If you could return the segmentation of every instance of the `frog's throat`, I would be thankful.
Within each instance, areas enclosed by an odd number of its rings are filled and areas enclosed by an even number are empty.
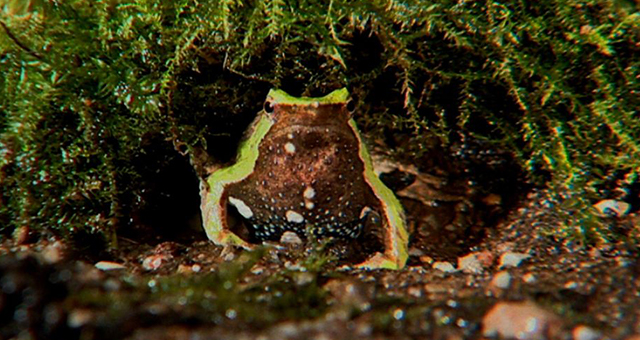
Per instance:
[[[349,91],[345,88],[340,88],[342,89],[335,90],[329,94],[323,97],[294,97],[282,90],[276,89],[271,89],[267,95],[267,99],[279,104],[300,105],[310,105],[315,103],[320,104],[335,104],[346,103],[349,98]]]
[[[219,245],[232,244],[250,248],[249,244],[233,233],[228,229],[226,218],[225,203],[223,200],[224,189],[230,184],[242,181],[252,173],[259,155],[259,146],[262,140],[273,125],[273,121],[265,115],[260,115],[257,123],[252,134],[240,144],[237,162],[231,166],[214,171],[207,179],[209,189],[202,204],[203,226],[207,235],[210,240]]]
[[[381,203],[384,214],[385,223],[387,227],[384,235],[385,253],[377,255],[375,260],[371,259],[362,264],[367,268],[376,268],[399,269],[404,267],[408,258],[408,235],[405,223],[404,212],[401,204],[394,194],[379,178],[374,171],[372,160],[353,119],[349,119],[349,124],[358,140],[360,147],[359,153],[364,165],[364,178],[371,188],[375,195]]]

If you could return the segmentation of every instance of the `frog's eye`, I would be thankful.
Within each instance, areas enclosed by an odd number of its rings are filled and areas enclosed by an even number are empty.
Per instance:
[[[353,113],[355,111],[356,105],[354,100],[353,99],[349,99],[346,104],[346,107],[349,113]]]
[[[272,102],[268,100],[264,103],[264,107],[263,108],[265,112],[270,114],[271,113],[274,111],[274,107]]]

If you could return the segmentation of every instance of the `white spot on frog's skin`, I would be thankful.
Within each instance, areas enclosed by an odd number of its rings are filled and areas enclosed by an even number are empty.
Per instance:
[[[285,215],[286,215],[287,222],[288,221],[294,223],[301,223],[304,221],[304,217],[300,214],[297,212],[292,210],[288,210]]]
[[[285,151],[290,154],[291,154],[295,153],[296,149],[293,143],[289,142],[287,142],[284,146]]]
[[[294,138],[294,134],[292,133],[288,133],[287,135],[288,139],[293,139]]]
[[[253,213],[249,207],[241,200],[237,199],[233,197],[229,197],[229,201],[231,204],[235,206],[238,211],[243,217],[248,219],[252,217],[253,217]]]
[[[314,206],[315,206],[313,202],[309,201],[308,200],[305,204],[305,207],[310,210],[314,208]]]
[[[315,192],[314,188],[309,186],[310,187],[307,187],[303,193],[303,196],[307,199],[313,199],[315,196]]]

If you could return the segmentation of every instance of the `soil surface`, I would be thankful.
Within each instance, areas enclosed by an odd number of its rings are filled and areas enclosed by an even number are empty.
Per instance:
[[[436,244],[414,238],[408,266],[401,270],[362,270],[336,264],[321,251],[306,248],[298,243],[272,245],[250,252],[213,245],[200,233],[176,241],[142,242],[120,238],[118,249],[107,252],[95,251],[88,239],[75,242],[52,238],[31,239],[28,230],[18,230],[12,239],[3,240],[0,249],[0,338],[7,339],[412,339],[520,338],[585,339],[640,339],[640,258],[635,247],[622,243],[586,248],[568,241],[558,242],[549,231],[559,227],[555,204],[542,192],[533,192],[520,201],[476,242],[463,250],[435,253],[447,238],[440,235]],[[640,217],[635,213],[610,221],[612,228],[638,228]],[[460,235],[446,224],[439,233]]]

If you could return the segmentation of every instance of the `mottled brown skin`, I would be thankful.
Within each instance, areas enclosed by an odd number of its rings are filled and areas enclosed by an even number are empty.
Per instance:
[[[372,216],[369,211],[380,212],[379,202],[363,177],[364,164],[359,157],[359,141],[348,123],[350,116],[346,103],[310,105],[274,104],[266,103],[266,114],[271,114],[274,124],[259,146],[259,155],[253,173],[242,181],[229,186],[226,196],[241,200],[252,211],[252,217],[243,219],[245,230],[233,230],[251,242],[267,240],[279,240],[282,233],[288,230],[296,232],[300,237],[307,237],[309,229],[316,237],[332,236],[343,239],[353,239],[358,237],[367,221]]]

